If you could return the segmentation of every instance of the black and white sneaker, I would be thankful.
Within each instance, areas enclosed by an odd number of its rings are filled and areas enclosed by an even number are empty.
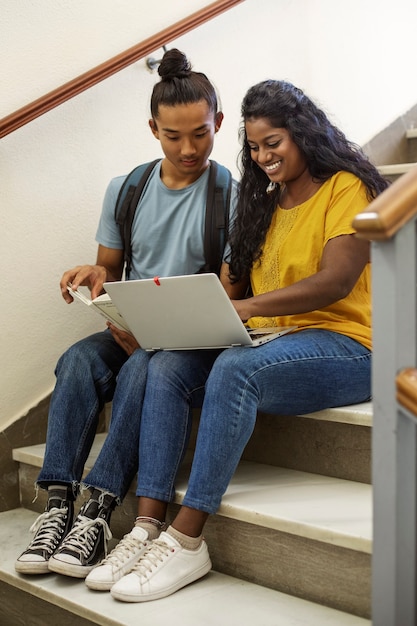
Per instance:
[[[49,491],[49,497],[46,509],[35,521],[29,530],[36,534],[28,547],[19,557],[15,563],[15,570],[20,573],[25,574],[44,574],[49,572],[48,563],[50,559],[59,547],[72,526],[73,518],[73,501],[64,498],[62,490],[57,492]]]
[[[94,492],[92,498],[84,504],[75,520],[72,528],[59,548],[50,559],[48,565],[50,571],[77,578],[85,578],[93,568],[101,562],[107,555],[107,545],[112,536],[109,526],[110,517],[115,504],[115,496],[101,493],[98,499],[93,499]]]

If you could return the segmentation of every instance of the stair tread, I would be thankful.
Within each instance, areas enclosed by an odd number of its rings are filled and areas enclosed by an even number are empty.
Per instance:
[[[380,173],[385,176],[392,175],[400,175],[408,172],[416,167],[417,163],[413,162],[406,163],[400,163],[380,165],[377,166]]]
[[[28,541],[28,529],[38,515],[34,512],[22,508],[0,513],[0,545],[2,556],[0,563],[0,580],[102,626],[136,626],[139,620],[143,626],[165,626],[168,622],[172,625],[193,626],[200,624],[207,626],[218,626],[220,615],[224,614],[228,626],[238,626],[255,622],[264,626],[350,626],[367,626],[372,623],[368,620],[348,614],[212,571],[204,579],[186,587],[170,597],[157,601],[138,604],[120,603],[112,599],[109,593],[93,592],[87,589],[83,581],[53,574],[38,576],[23,576],[15,572],[14,563],[17,556],[26,548]]]
[[[413,128],[415,127],[407,129],[406,134],[406,138],[408,139],[412,139],[417,138],[417,128]]]
[[[264,465],[252,462],[242,461],[239,466],[224,497],[218,513],[225,516],[311,539],[371,554],[372,518],[371,511],[372,495],[371,485],[283,468]],[[186,486],[186,481],[180,481],[177,488],[177,501],[181,502]]]
[[[372,486],[367,484],[247,461],[241,461],[225,495],[219,510],[219,514],[242,521],[305,537],[311,539],[370,554],[372,549]],[[44,453],[44,443],[39,445],[16,449],[12,452],[14,460],[41,467]],[[91,467],[97,457],[106,434],[97,434],[87,464],[87,468]],[[184,495],[187,481],[187,470],[185,467],[179,477],[176,500],[180,504]]]
[[[360,403],[354,405],[350,405],[331,408],[316,412],[315,413],[305,414],[302,417],[317,419],[325,421],[329,421],[349,424],[361,426],[372,426],[373,406],[371,401],[368,402]]]

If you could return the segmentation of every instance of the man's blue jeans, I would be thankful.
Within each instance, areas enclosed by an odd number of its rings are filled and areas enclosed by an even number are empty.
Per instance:
[[[176,475],[188,443],[193,406],[200,406],[204,397],[195,453],[186,494],[183,505],[210,513],[216,511],[247,443],[253,431],[258,410],[278,415],[299,415],[331,407],[369,401],[371,394],[371,352],[356,341],[337,333],[316,329],[309,329],[281,337],[258,348],[237,347],[219,352],[213,351],[159,352],[149,361],[147,382],[142,414],[137,495],[170,502],[174,497]]]
[[[106,402],[113,400],[111,422],[106,440],[92,469],[83,481],[87,485],[99,488],[114,494],[122,500],[137,472],[140,420],[150,354],[138,348],[130,357],[115,342],[108,330],[85,338],[69,348],[59,360],[56,369],[56,385],[50,402],[45,458],[37,483],[44,488],[51,484],[72,484],[74,498],[77,494],[85,463],[91,448],[97,427],[99,414]]]

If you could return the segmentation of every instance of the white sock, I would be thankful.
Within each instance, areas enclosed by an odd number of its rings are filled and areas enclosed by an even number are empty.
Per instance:
[[[174,528],[170,525],[166,532],[176,539],[181,546],[188,550],[197,550],[202,542],[202,535],[196,537],[192,537],[184,534]]]

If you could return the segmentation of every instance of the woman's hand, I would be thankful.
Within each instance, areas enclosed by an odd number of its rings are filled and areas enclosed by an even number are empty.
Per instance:
[[[234,294],[229,294],[233,299],[233,303],[241,319],[245,321],[252,317],[271,317],[304,313],[323,308],[347,296],[353,288],[365,266],[369,261],[370,245],[368,241],[359,239],[353,235],[340,235],[332,239],[325,246],[318,272],[288,286],[242,300],[237,299]]]
[[[232,303],[238,314],[242,322],[246,323],[251,316],[250,312],[247,308],[248,299],[243,299],[239,300],[232,300]]]
[[[107,321],[107,325],[111,332],[113,337],[118,345],[130,356],[131,356],[136,349],[140,348],[140,346],[136,339],[129,333],[118,328],[114,325]]]

